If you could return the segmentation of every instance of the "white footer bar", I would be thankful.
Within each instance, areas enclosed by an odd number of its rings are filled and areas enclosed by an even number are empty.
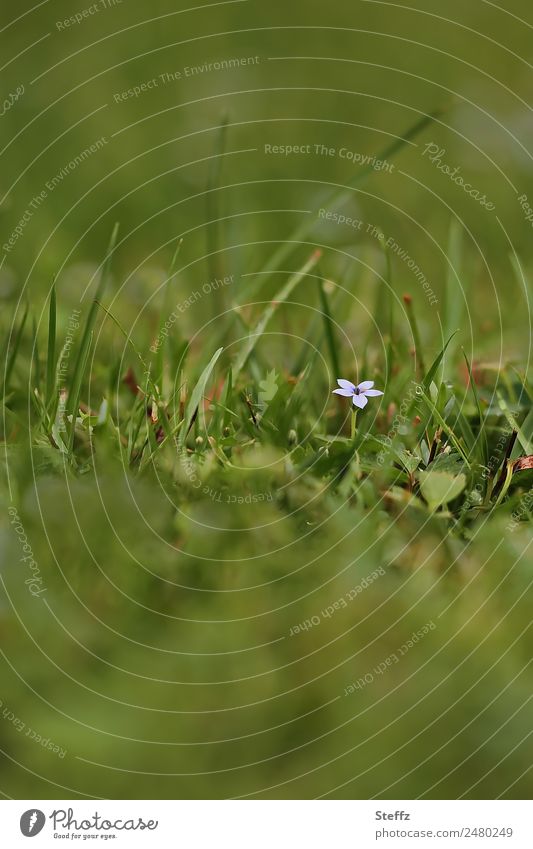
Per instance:
[[[192,801],[135,800],[131,801],[9,801],[0,801],[0,845],[10,848],[20,846],[42,847],[68,845],[132,847],[182,847],[186,849],[308,849],[366,849],[370,847],[446,848],[451,847],[515,849],[532,849],[533,837],[529,802],[523,801]]]

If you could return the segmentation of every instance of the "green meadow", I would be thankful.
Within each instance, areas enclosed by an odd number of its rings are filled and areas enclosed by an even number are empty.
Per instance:
[[[531,793],[531,550],[533,423],[529,366],[533,220],[531,11],[526,1],[410,4],[352,0],[261,4],[253,0],[209,4],[100,2],[77,9],[60,0],[0,13],[4,65],[0,174],[0,397],[0,790],[5,798],[436,798],[527,798]]]

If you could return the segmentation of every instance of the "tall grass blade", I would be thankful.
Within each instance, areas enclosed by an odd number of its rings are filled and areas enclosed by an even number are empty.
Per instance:
[[[305,240],[315,224],[314,218],[310,216],[296,228],[261,270],[263,272],[256,285],[247,286],[247,296],[268,280],[271,275],[280,268],[298,244]],[[378,159],[389,160],[395,156],[408,145],[410,141],[419,134],[443,113],[442,109],[424,116],[413,124],[401,137],[390,144],[380,153]],[[374,172],[373,166],[369,165],[364,168],[339,191],[334,191],[322,206],[329,208],[336,208],[349,201],[353,198],[353,190],[366,181]]]
[[[226,144],[228,117],[224,116],[216,136],[215,145],[215,158],[210,160],[208,174],[206,198],[207,221],[206,234],[208,270],[211,280],[224,276],[220,250],[221,241],[220,236],[220,199],[221,193],[216,189],[220,184],[220,180]],[[215,290],[213,294],[213,312],[216,317],[223,311],[224,291],[222,287]]]
[[[277,309],[279,305],[288,299],[299,282],[308,274],[311,269],[315,267],[321,256],[321,251],[314,251],[310,258],[299,271],[292,275],[287,282],[278,292],[263,313],[260,319],[249,337],[246,341],[233,367],[233,375],[234,379],[239,376],[249,357]]]
[[[163,393],[163,381],[165,357],[167,346],[168,335],[163,332],[165,323],[168,319],[170,312],[169,302],[170,298],[169,294],[171,290],[170,284],[175,274],[178,259],[183,242],[182,238],[179,239],[170,263],[168,277],[168,285],[165,287],[163,308],[160,317],[158,333],[158,345],[155,357],[154,381]]]
[[[487,465],[489,454],[488,442],[482,410],[476,385],[471,366],[471,365],[463,349],[463,354],[468,371],[470,385],[478,413],[481,443],[482,448],[481,451],[483,465]]]
[[[440,426],[463,459],[469,469],[471,468],[471,464],[469,458],[450,425],[444,419],[431,399],[426,394],[422,389],[420,395],[430,411]]]
[[[422,382],[422,385],[428,390],[437,373],[439,367],[443,359],[447,349],[451,342],[453,337],[458,332],[457,330],[452,333],[432,364]]]
[[[2,387],[2,398],[7,394],[14,366],[18,355],[23,334],[28,314],[29,308],[28,304],[26,304],[19,327],[15,334],[12,350],[8,357],[4,374],[4,379]]]
[[[102,267],[95,297],[92,302],[84,329],[78,353],[75,362],[70,390],[67,401],[66,414],[72,416],[72,425],[69,437],[69,446],[71,451],[74,439],[75,424],[81,392],[81,388],[86,364],[87,364],[90,346],[93,335],[93,331],[99,307],[99,302],[105,288],[118,234],[118,224],[115,224],[104,263]]]
[[[512,412],[508,407],[504,398],[498,392],[498,404],[501,410],[512,430],[517,431],[518,439],[526,455],[533,454],[533,443],[529,440],[524,431],[518,424],[515,417]]]
[[[201,402],[204,396],[206,385],[218,359],[223,351],[221,346],[215,353],[208,364],[203,371],[190,397],[185,413],[185,424],[182,428],[178,440],[178,444],[183,447],[186,437],[194,423]]]
[[[55,279],[51,287],[49,307],[48,333],[47,356],[46,385],[46,396],[45,401],[47,409],[51,405],[56,389],[56,376],[55,372],[56,362],[56,341],[57,315],[56,292]]]
[[[324,325],[326,339],[330,356],[334,379],[341,375],[341,370],[337,350],[337,344],[335,336],[335,330],[330,307],[329,301],[325,287],[325,282],[322,280],[318,280],[318,289]]]
[[[410,327],[413,339],[416,359],[416,370],[419,375],[425,372],[425,368],[422,344],[415,312],[414,309],[411,296],[406,294],[403,298]]]
[[[444,336],[452,339],[443,362],[443,373],[446,374],[446,361],[453,361],[459,340],[452,335],[462,326],[465,305],[467,276],[462,274],[463,231],[458,221],[453,217],[450,226],[448,249],[448,266],[445,291]]]

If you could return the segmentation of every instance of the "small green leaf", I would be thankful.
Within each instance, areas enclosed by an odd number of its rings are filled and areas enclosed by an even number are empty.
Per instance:
[[[464,463],[462,457],[456,452],[442,453],[437,455],[430,465],[430,471],[435,472],[444,472],[455,476],[463,472]]]
[[[466,483],[466,477],[463,473],[455,476],[445,472],[431,471],[419,472],[419,480],[422,493],[430,508],[434,510],[443,505],[453,500],[465,489]]]
[[[403,448],[401,448],[396,451],[396,453],[401,464],[407,472],[411,474],[415,472],[421,462],[421,458],[411,453],[410,451]]]

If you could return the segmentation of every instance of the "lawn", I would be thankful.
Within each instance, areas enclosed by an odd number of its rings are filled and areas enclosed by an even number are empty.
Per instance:
[[[341,2],[332,15],[315,2],[265,8],[252,1],[191,13],[160,1],[147,24],[145,11],[115,4],[68,24],[70,5],[38,10],[8,27],[11,37],[2,179],[0,501],[0,710],[1,792],[11,798],[528,798],[531,793],[531,544],[533,441],[529,298],[532,263],[528,198],[533,196],[528,129],[527,4],[504,11],[478,1],[474,10],[453,3],[435,31],[436,3],[419,12],[402,4]],[[52,34],[21,63],[20,50],[46,30]]]

